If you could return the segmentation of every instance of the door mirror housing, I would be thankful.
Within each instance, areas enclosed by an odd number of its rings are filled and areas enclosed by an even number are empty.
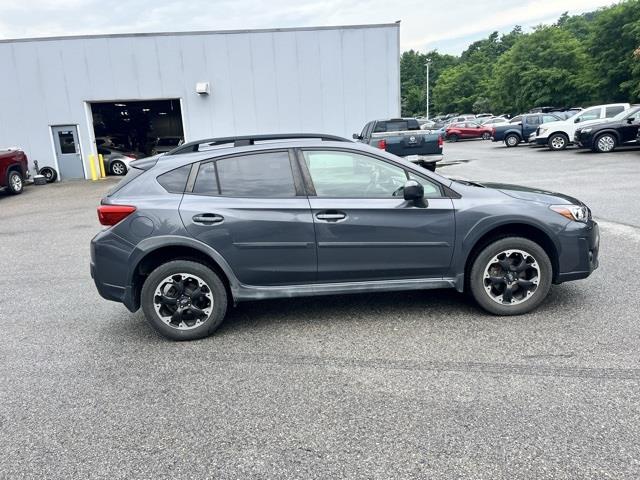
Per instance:
[[[362,140],[363,137],[360,134],[354,133],[352,136],[353,139],[356,140]]]
[[[580,123],[581,120],[580,117],[577,117],[574,121],[574,123]]]
[[[418,182],[414,180],[407,180],[404,185],[403,192],[404,196],[404,200],[409,201],[421,201],[424,197],[424,189],[422,185]]]
[[[629,117],[628,119],[627,117],[627,122],[628,124],[632,124],[635,120],[635,117]]]

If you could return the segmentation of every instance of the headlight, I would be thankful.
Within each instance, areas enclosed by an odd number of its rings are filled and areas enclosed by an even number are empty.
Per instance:
[[[585,133],[587,133],[593,130],[592,129],[591,127],[585,127],[587,128],[580,129],[580,132]]]
[[[589,217],[589,211],[586,206],[572,205],[553,205],[548,208],[570,220],[575,221],[586,223]]]
[[[541,135],[547,132],[549,130],[546,128],[540,128],[539,133]]]

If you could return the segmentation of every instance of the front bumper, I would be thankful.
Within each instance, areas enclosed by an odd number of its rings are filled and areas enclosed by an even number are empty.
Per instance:
[[[548,137],[536,137],[535,141],[536,145],[538,145],[542,146],[547,145],[548,141]]]
[[[559,271],[554,283],[559,283],[586,278],[599,266],[599,259],[600,238],[599,227],[596,221],[590,220],[586,225],[578,222],[570,222],[565,230],[559,237],[560,241],[559,262]]]

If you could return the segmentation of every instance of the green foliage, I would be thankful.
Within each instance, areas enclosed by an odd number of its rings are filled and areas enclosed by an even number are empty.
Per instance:
[[[401,87],[403,116],[423,116],[426,108],[426,58],[432,58],[430,80],[432,113],[467,113],[471,112],[520,113],[536,106],[586,106],[590,104],[618,101],[636,102],[640,100],[640,0],[626,0],[615,5],[580,15],[570,16],[565,12],[554,25],[540,26],[530,33],[524,33],[518,25],[510,33],[500,36],[496,31],[486,38],[472,43],[459,57],[443,55],[434,50],[423,54],[414,51],[404,52],[401,58]]]

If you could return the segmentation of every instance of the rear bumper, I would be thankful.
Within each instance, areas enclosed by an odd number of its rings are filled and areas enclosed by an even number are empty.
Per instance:
[[[123,303],[130,311],[135,312],[139,307],[138,297],[132,286],[127,284],[127,277],[129,256],[134,247],[130,244],[109,230],[105,230],[96,235],[91,242],[91,253],[90,272],[99,294],[107,300]]]
[[[598,260],[600,239],[599,226],[595,221],[591,221],[587,224],[578,224],[578,222],[572,222],[560,237],[560,244],[561,250],[559,254],[560,259],[559,272],[554,283],[559,283],[586,278],[600,265]]]

